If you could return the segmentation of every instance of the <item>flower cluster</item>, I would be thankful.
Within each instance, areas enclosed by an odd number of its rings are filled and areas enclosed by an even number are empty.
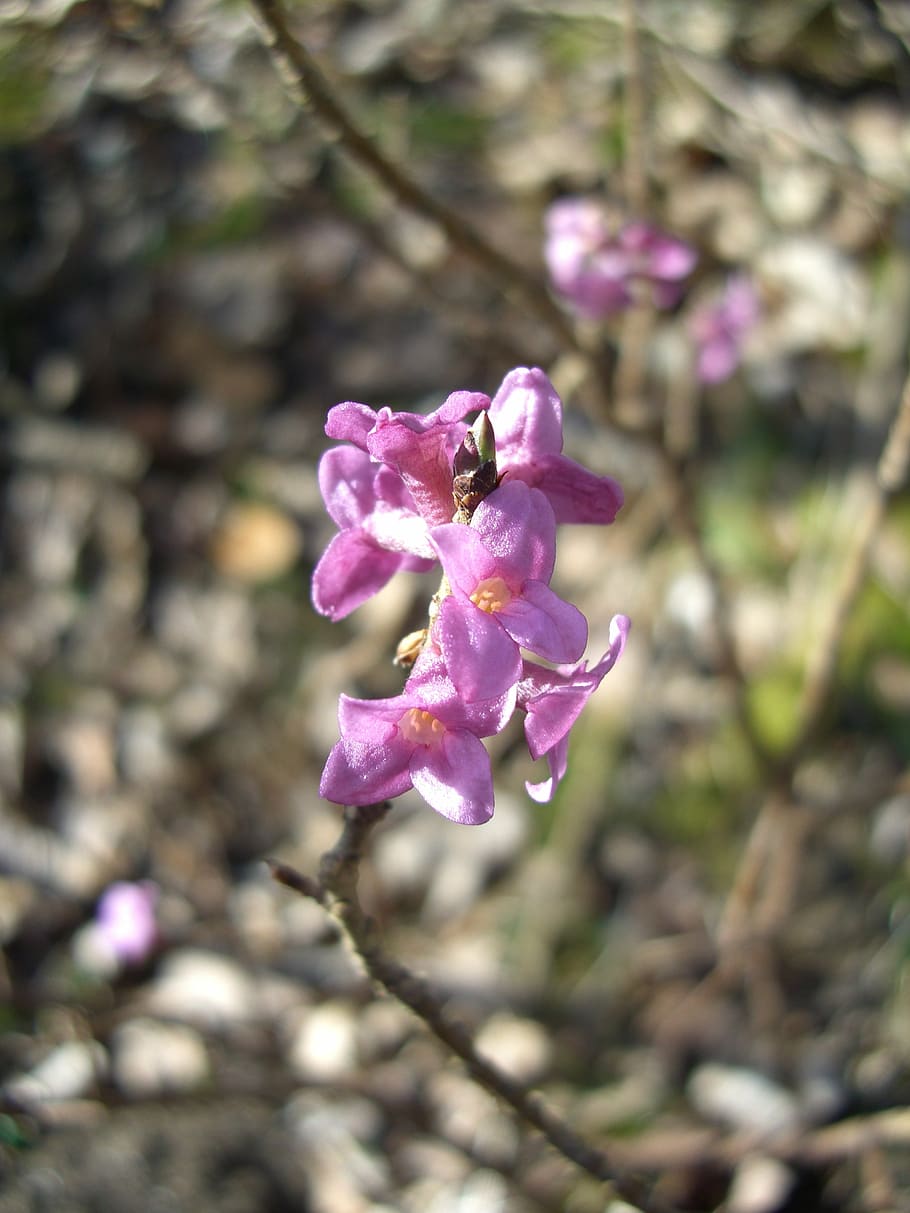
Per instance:
[[[320,785],[321,796],[342,804],[369,804],[415,788],[433,808],[451,820],[475,825],[491,818],[494,802],[490,761],[481,739],[501,732],[517,708],[525,713],[525,733],[531,755],[548,762],[549,779],[527,787],[533,798],[547,802],[565,772],[568,734],[584,705],[620,655],[630,624],[620,615],[612,621],[608,651],[590,670],[582,659],[589,629],[582,613],[551,590],[557,522],[611,523],[622,503],[622,492],[614,480],[592,473],[562,454],[562,405],[551,383],[540,369],[519,368],[509,373],[493,400],[481,393],[457,392],[427,416],[345,402],[330,410],[325,432],[346,444],[327,451],[319,466],[319,481],[329,514],[340,528],[313,572],[313,602],[319,612],[339,620],[384,586],[397,570],[442,567],[442,583],[431,604],[428,627],[404,639],[399,649],[398,663],[412,668],[400,696],[370,701],[341,696],[339,712],[340,739],[329,756]],[[549,669],[525,657],[526,652],[554,665]],[[465,418],[479,414],[470,428]]]
[[[548,210],[545,220],[545,259],[554,289],[583,317],[599,319],[626,308],[644,292],[659,309],[673,306],[680,296],[682,282],[694,269],[697,257],[693,249],[681,241],[644,222],[634,221],[614,230],[602,208],[590,199],[567,197],[556,201]]]

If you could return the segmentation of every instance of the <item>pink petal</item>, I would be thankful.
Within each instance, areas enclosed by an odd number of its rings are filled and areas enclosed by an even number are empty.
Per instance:
[[[722,382],[730,377],[738,367],[740,355],[736,341],[728,335],[720,335],[703,345],[698,355],[696,372],[698,378],[702,383],[711,384]]]
[[[452,523],[432,528],[429,538],[442,563],[450,585],[467,596],[473,593],[480,581],[497,573],[496,561],[487,549],[475,528]]]
[[[435,810],[450,820],[463,824],[476,825],[488,821],[493,814],[494,798],[490,759],[481,741],[474,735],[465,731],[449,731],[437,745],[416,747],[410,762],[410,774],[414,787]]]
[[[374,459],[384,462],[397,471],[408,488],[417,509],[430,526],[451,521],[454,508],[452,497],[452,469],[448,429],[442,426],[416,433],[398,416],[391,414],[380,418],[368,441],[368,449]]]
[[[577,608],[558,597],[548,586],[536,580],[525,583],[521,597],[514,599],[497,616],[503,626],[516,643],[548,661],[562,663],[576,661],[582,655],[587,639],[587,620]]]
[[[359,525],[376,504],[376,466],[365,452],[349,445],[328,450],[321,457],[318,468],[318,482],[329,515],[342,530]]]
[[[508,693],[518,682],[521,672],[521,660],[518,648],[495,617],[480,610],[467,600],[450,594],[442,603],[434,628],[434,635],[440,647],[452,682],[468,702],[491,699]]]
[[[618,615],[613,618],[610,625],[609,649],[591,670],[587,670],[584,663],[571,669],[548,670],[525,663],[518,702],[526,708],[525,732],[531,754],[536,759],[547,753],[567,736],[590,697],[619,658],[624,648],[631,624],[626,616]]]
[[[568,763],[568,736],[558,742],[546,755],[546,759],[549,771],[549,778],[538,783],[526,782],[525,786],[529,796],[537,803],[548,803],[552,798],[558,785],[565,775]]]
[[[489,736],[502,731],[516,707],[517,683],[511,683],[503,694],[468,702],[456,688],[449,675],[444,658],[433,644],[424,649],[408,679],[402,698],[408,697],[412,703],[425,707],[450,729],[463,729],[479,737]]]
[[[487,551],[491,553],[496,563],[495,572],[511,586],[519,585],[528,578],[549,582],[555,563],[556,523],[552,508],[543,493],[531,488],[520,480],[505,482],[479,505],[472,520],[471,529],[480,536]]]
[[[402,716],[412,707],[419,706],[413,698],[404,694],[390,698],[371,700],[360,699],[341,694],[338,707],[338,719],[341,736],[344,740],[370,744],[392,745],[397,732],[397,726]]]
[[[332,539],[314,570],[311,587],[312,602],[318,612],[336,621],[345,617],[385,586],[394,574],[411,558],[379,548],[366,532],[360,529],[341,531]]]
[[[547,498],[553,510],[557,523],[595,524],[604,525],[612,522],[623,503],[623,493],[619,484],[610,477],[597,475],[565,456],[558,454],[546,454],[525,465],[516,467],[506,464],[507,474],[541,490]]]
[[[335,406],[329,411],[324,432],[331,438],[343,441],[349,441],[362,450],[366,450],[366,439],[376,423],[377,413],[367,405],[354,402],[344,402]]]
[[[403,743],[370,744],[342,739],[333,748],[326,763],[320,783],[319,792],[323,798],[345,805],[365,805],[396,797],[412,786],[408,768],[412,747]]]
[[[489,417],[495,431],[498,461],[500,469],[546,453],[559,453],[562,448],[562,404],[552,384],[544,372],[538,368],[520,368],[513,369],[504,379],[489,408]]]

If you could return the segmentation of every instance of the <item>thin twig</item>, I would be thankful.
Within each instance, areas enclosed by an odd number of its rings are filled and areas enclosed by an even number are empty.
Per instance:
[[[459,215],[427,191],[397,163],[381,150],[354,118],[338,97],[313,57],[290,29],[280,0],[249,0],[264,22],[272,48],[283,63],[290,83],[301,99],[308,99],[314,110],[339,139],[344,149],[355,161],[368,170],[407,208],[435,222],[454,245],[493,279],[503,293],[521,295],[528,307],[558,336],[561,345],[587,353],[569,320],[550,297],[541,281],[523,266],[501,251]]]
[[[448,1014],[442,1002],[428,983],[385,952],[378,940],[375,926],[364,912],[358,900],[356,886],[358,863],[368,834],[389,808],[388,804],[347,809],[342,834],[335,846],[323,857],[317,881],[280,862],[270,862],[273,877],[288,888],[316,901],[330,913],[372,979],[418,1016],[444,1046],[464,1062],[475,1081],[510,1107],[521,1121],[537,1130],[562,1156],[597,1179],[611,1186],[619,1196],[638,1206],[643,1213],[673,1213],[668,1206],[652,1194],[648,1183],[631,1175],[620,1173],[604,1151],[583,1140],[564,1119],[546,1105],[539,1093],[527,1090],[479,1053],[467,1028]]]
[[[772,916],[771,899],[774,895],[774,883],[768,877],[768,865],[776,861],[784,832],[792,833],[793,784],[800,761],[816,739],[832,690],[845,630],[866,577],[875,540],[890,500],[905,483],[910,465],[910,379],[909,375],[879,461],[867,508],[853,534],[828,618],[821,630],[818,646],[809,660],[802,694],[799,732],[790,749],[776,768],[776,781],[757,815],[722,915],[719,936],[723,961],[735,961],[747,924],[755,922],[754,906],[760,899],[764,908],[758,916],[767,930]],[[799,845],[809,825],[803,820],[799,826],[800,839],[791,845]]]
[[[903,386],[900,403],[877,467],[876,476],[865,511],[853,535],[840,578],[840,583],[832,599],[829,615],[821,629],[818,644],[808,663],[800,707],[800,731],[793,748],[795,755],[801,755],[812,742],[821,722],[831,693],[844,634],[857,598],[865,582],[875,541],[890,501],[906,482],[910,463],[910,375]]]
[[[646,218],[649,200],[647,162],[645,98],[640,32],[640,10],[643,6],[636,0],[623,0],[624,115],[625,119],[624,163],[626,205],[629,212],[639,218]]]
[[[685,1128],[648,1132],[624,1141],[617,1140],[612,1146],[624,1164],[645,1170],[665,1169],[688,1165],[696,1158],[702,1166],[733,1167],[744,1158],[756,1153],[807,1166],[819,1167],[862,1156],[871,1150],[892,1148],[906,1150],[910,1144],[910,1108],[900,1107],[849,1119],[809,1132],[785,1132],[771,1135],[752,1132],[725,1134],[710,1128]]]
[[[719,568],[706,545],[696,508],[696,492],[690,470],[683,462],[661,447],[658,451],[662,468],[672,496],[672,514],[677,526],[690,545],[700,570],[711,590],[712,620],[719,651],[720,667],[733,689],[736,717],[757,764],[765,772],[771,772],[774,766],[773,758],[754,725],[748,703],[748,682],[740,661],[731,622],[731,611],[727,589]]]

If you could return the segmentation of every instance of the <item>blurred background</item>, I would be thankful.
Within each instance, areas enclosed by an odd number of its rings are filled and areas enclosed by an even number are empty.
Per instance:
[[[540,778],[515,730],[492,740],[498,807],[490,825],[458,828],[405,795],[376,833],[362,873],[362,896],[396,955],[431,978],[504,1069],[548,1092],[577,1129],[651,1175],[676,1208],[738,1212],[907,1209],[910,1024],[910,503],[899,495],[875,531],[867,577],[851,611],[812,745],[777,780],[773,765],[798,735],[801,695],[906,377],[910,318],[910,23],[906,4],[850,0],[613,3],[609,0],[296,0],[290,23],[380,147],[543,282],[544,212],[557,197],[583,194],[621,218],[646,218],[698,250],[698,266],[673,307],[578,325],[583,344],[618,362],[615,396],[605,401],[584,355],[342,155],[336,136],[285,90],[250,8],[237,0],[1,0],[0,5],[0,492],[0,1211],[443,1213],[605,1209],[604,1192],[520,1130],[395,1002],[376,998],[317,907],[271,885],[263,858],[276,855],[311,873],[338,835],[340,811],[317,797],[339,694],[395,695],[402,679],[389,660],[401,635],[417,625],[433,585],[407,575],[339,625],[313,613],[308,577],[333,531],[315,483],[327,408],[346,399],[419,411],[464,388],[492,393],[514,365],[542,365],[565,399],[567,453],[622,482],[628,502],[611,529],[566,528],[560,538],[558,588],[588,614],[595,660],[617,611],[633,618],[632,642],[574,730],[568,777],[551,806],[532,804],[523,781]],[[757,304],[720,379],[698,362],[732,274],[748,282]]]

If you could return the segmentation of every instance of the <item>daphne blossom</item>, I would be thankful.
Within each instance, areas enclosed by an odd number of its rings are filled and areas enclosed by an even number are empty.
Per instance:
[[[697,348],[697,376],[701,382],[709,384],[721,382],[732,375],[740,363],[745,340],[759,319],[759,299],[754,284],[745,274],[735,274],[730,277],[719,297],[695,309],[690,319],[690,329]]]
[[[603,209],[591,199],[566,196],[554,203],[546,213],[544,255],[553,288],[582,316],[597,320],[626,308],[644,291],[656,307],[670,307],[679,299],[682,281],[693,271],[697,257],[692,247],[648,223],[635,221],[616,228],[611,225]]]
[[[543,492],[518,481],[506,483],[479,504],[469,528],[452,523],[430,532],[452,592],[442,601],[436,627],[437,640],[457,688],[469,701],[516,686],[521,672],[520,647],[555,663],[579,658],[587,639],[587,623],[579,610],[558,597],[548,586],[555,564],[556,527],[553,512]]]
[[[158,887],[151,881],[132,882],[119,881],[110,885],[103,893],[96,908],[95,923],[97,937],[119,965],[140,964],[150,955],[158,939],[156,912],[158,897]]]
[[[489,758],[480,738],[500,732],[510,718],[516,702],[517,682],[502,695],[468,704],[456,689],[439,657],[429,650],[416,663],[401,696],[371,701],[341,696],[339,707],[340,739],[329,756],[320,785],[320,794],[339,803],[367,804],[395,797],[414,786],[439,813],[459,823],[480,824],[493,814],[493,786]]]
[[[588,700],[617,661],[625,646],[630,626],[629,618],[618,614],[610,622],[609,647],[600,660],[588,671],[586,662],[551,670],[525,660],[518,692],[518,706],[526,711],[525,732],[531,756],[536,759],[545,758],[549,768],[549,779],[536,784],[526,783],[527,791],[534,800],[548,802],[567,769],[569,733]]]
[[[344,804],[369,804],[415,788],[433,808],[453,821],[478,825],[493,813],[493,785],[488,755],[481,739],[501,732],[518,706],[526,713],[526,734],[532,756],[548,758],[551,780],[528,788],[537,800],[548,800],[565,771],[568,733],[582,706],[620,654],[628,623],[624,620],[608,654],[589,672],[581,658],[589,630],[583,614],[549,587],[556,560],[556,522],[611,523],[622,503],[621,489],[611,478],[594,474],[562,454],[562,405],[550,381],[540,369],[518,368],[509,373],[493,400],[481,393],[457,392],[427,416],[347,402],[330,410],[326,433],[345,444],[325,454],[318,479],[330,514],[340,528],[314,572],[313,599],[317,609],[337,620],[358,606],[400,569],[426,568],[438,558],[444,575],[431,605],[427,627],[409,635],[399,647],[399,664],[414,665],[400,695],[372,702],[342,695],[339,707],[340,738],[328,757],[319,790],[324,797]],[[548,671],[530,660],[528,654],[558,665]],[[469,429],[467,416],[481,414]]]

